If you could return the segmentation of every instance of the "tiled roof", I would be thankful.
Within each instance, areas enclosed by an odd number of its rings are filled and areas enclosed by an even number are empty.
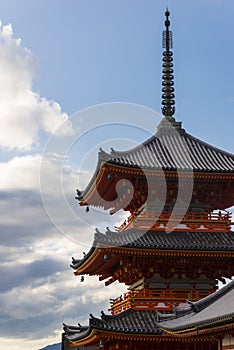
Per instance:
[[[65,337],[70,341],[75,341],[88,336],[93,329],[117,333],[119,333],[153,335],[161,335],[165,331],[174,332],[182,330],[190,329],[201,329],[211,325],[222,324],[230,322],[233,322],[234,314],[234,280],[226,286],[214,293],[194,303],[188,302],[188,305],[182,308],[178,307],[172,314],[162,314],[156,310],[137,310],[129,309],[117,315],[106,315],[102,312],[101,318],[97,318],[91,315],[90,314],[89,327],[64,325]]]
[[[118,232],[112,232],[108,231],[106,234],[98,233],[95,234],[95,240],[102,243],[118,246],[125,246],[133,248],[154,249],[170,249],[177,250],[175,249],[213,250],[234,250],[234,232],[230,231],[229,233],[213,232],[175,232],[167,233],[164,231],[149,231],[145,232],[140,230],[130,229],[120,233]]]
[[[90,333],[92,329],[102,330],[112,332],[132,334],[147,334],[158,335],[162,333],[160,329],[158,324],[159,314],[156,310],[142,310],[140,311],[129,309],[115,316],[102,314],[101,318],[97,318],[91,315],[89,321],[89,327],[84,331],[84,327],[73,327],[65,325],[64,328],[67,340],[73,341],[81,339],[86,336]]]
[[[214,293],[196,302],[190,303],[186,311],[186,309],[181,310],[181,314],[179,308],[174,319],[170,320],[160,323],[160,325],[163,329],[176,332],[176,331],[190,329],[194,327],[198,329],[204,328],[212,324],[214,326],[219,323],[224,323],[233,322],[234,316],[234,280],[227,285],[221,289]]]
[[[234,155],[214,147],[190,135],[183,128],[161,127],[157,133],[143,143],[128,151],[120,152],[112,149],[110,154],[100,149],[98,156],[98,160],[96,168],[92,178],[87,186],[83,191],[77,190],[77,200],[83,200],[89,191],[95,183],[103,164],[110,164],[128,168],[147,170],[158,170],[188,172],[200,172],[234,174]]]
[[[234,155],[223,151],[208,144],[194,137],[187,133],[182,129],[166,128],[162,128],[159,132],[144,143],[129,151],[124,152],[120,152],[113,150],[110,154],[103,151],[99,152],[99,157],[102,161],[117,165],[145,169],[182,170],[186,171],[207,172],[234,172]]]
[[[122,232],[113,232],[109,230],[104,234],[98,231],[95,234],[93,246],[85,257],[81,260],[74,259],[71,266],[75,269],[84,263],[94,251],[94,247],[98,245],[109,246],[115,246],[141,249],[148,250],[146,249],[165,250],[177,250],[218,251],[234,251],[234,232],[230,231],[229,233],[215,232],[175,232],[167,233],[164,231],[147,231],[147,232],[130,229]]]

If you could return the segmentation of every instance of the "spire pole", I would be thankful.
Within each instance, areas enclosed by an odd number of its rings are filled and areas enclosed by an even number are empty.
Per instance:
[[[169,19],[170,13],[167,8],[165,14],[166,18],[165,22],[166,30],[163,31],[163,48],[165,49],[163,53],[162,86],[162,113],[166,118],[174,116],[175,110],[175,103],[174,96],[175,98],[174,90],[173,59],[173,52],[171,51],[172,47],[172,31],[169,30],[170,25],[170,21]]]

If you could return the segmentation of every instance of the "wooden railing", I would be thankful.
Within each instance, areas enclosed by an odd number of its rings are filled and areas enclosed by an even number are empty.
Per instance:
[[[231,228],[231,213],[226,212],[224,213],[220,212],[218,213],[210,212],[212,213],[196,212],[187,212],[183,217],[179,212],[178,214],[169,212],[158,213],[152,210],[144,210],[141,212],[132,214],[118,229],[120,232],[127,229],[132,228],[154,230],[162,230],[167,227],[168,222],[174,226],[174,231],[195,231],[206,232],[212,231],[229,232]]]
[[[177,306],[182,303],[186,302],[188,299],[192,301],[196,301],[209,294],[213,291],[209,290],[201,290],[203,291],[185,289],[181,290],[171,289],[164,289],[160,290],[154,289],[145,289],[137,291],[136,290],[125,293],[119,297],[115,299],[111,299],[111,306],[109,310],[114,315],[126,310],[132,308],[136,310],[143,309],[151,310],[155,309],[160,310],[169,311],[173,309],[173,306]],[[164,306],[161,306],[163,302]]]

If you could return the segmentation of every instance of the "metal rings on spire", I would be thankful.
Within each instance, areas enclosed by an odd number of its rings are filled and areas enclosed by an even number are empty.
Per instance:
[[[175,112],[175,101],[174,86],[173,53],[171,50],[173,45],[172,38],[172,33],[169,29],[170,23],[169,17],[170,13],[167,8],[165,14],[166,18],[165,22],[166,30],[163,31],[163,47],[165,50],[163,53],[163,58],[162,81],[162,111],[163,115],[167,117],[171,117]]]

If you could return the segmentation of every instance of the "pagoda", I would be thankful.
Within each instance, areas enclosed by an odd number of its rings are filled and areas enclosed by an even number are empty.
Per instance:
[[[219,281],[224,283],[234,275],[234,234],[231,230],[231,214],[226,210],[234,205],[234,155],[212,146],[188,134],[182,127],[182,123],[175,120],[175,100],[173,66],[172,35],[170,28],[169,12],[167,9],[163,39],[162,98],[162,111],[163,117],[154,135],[143,143],[133,149],[123,152],[112,150],[110,154],[100,149],[96,170],[85,191],[78,191],[78,200],[81,206],[101,207],[113,214],[121,210],[129,212],[129,217],[115,232],[109,229],[104,233],[96,229],[93,245],[87,254],[81,259],[73,259],[71,265],[77,275],[82,276],[86,274],[97,276],[108,285],[116,281],[123,283],[128,287],[126,293],[111,300],[109,314],[102,312],[100,318],[90,315],[89,326],[74,326],[64,325],[63,342],[63,349],[155,349],[163,350],[178,349],[194,349],[195,343],[198,349],[221,349],[220,340],[221,334],[217,330],[202,337],[195,332],[191,337],[180,337],[174,329],[178,316],[183,326],[181,318],[195,310],[201,311],[201,300],[211,300],[210,304],[220,298],[220,293],[216,291]],[[218,293],[217,299],[212,297]]]

